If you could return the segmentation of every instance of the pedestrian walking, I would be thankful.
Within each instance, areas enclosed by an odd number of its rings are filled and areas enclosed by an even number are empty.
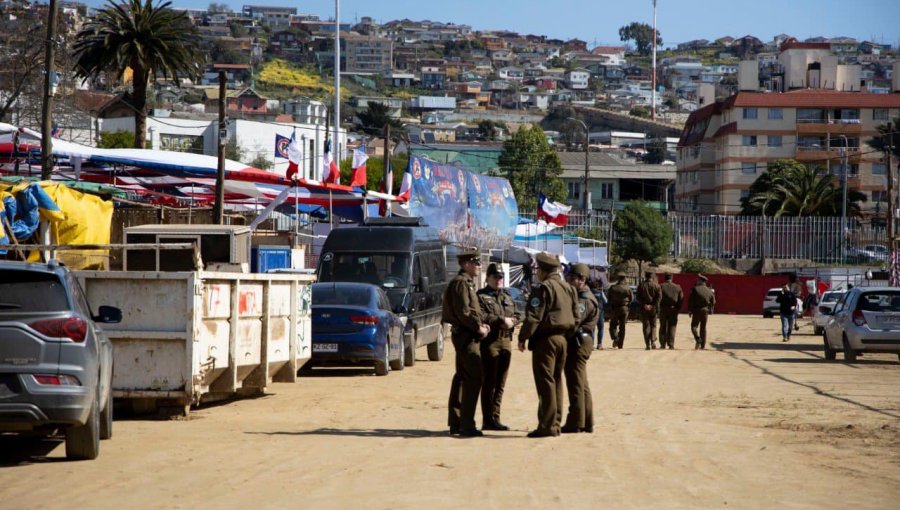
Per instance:
[[[661,294],[659,318],[660,324],[660,344],[662,348],[674,349],[674,344],[678,317],[684,298],[683,290],[680,285],[673,283],[673,274],[667,273],[664,277],[664,282],[661,286]]]
[[[561,429],[562,433],[593,432],[593,414],[592,397],[588,380],[586,365],[593,350],[593,333],[599,317],[599,306],[587,283],[590,271],[587,265],[579,263],[573,265],[570,274],[569,282],[575,289],[577,293],[580,320],[573,336],[569,338],[564,369],[569,400],[569,408],[565,423]]]
[[[515,303],[507,289],[503,287],[504,276],[495,263],[488,266],[486,273],[486,286],[477,292],[484,322],[490,326],[490,332],[480,343],[484,379],[481,391],[482,430],[493,430],[504,431],[510,429],[500,421],[501,403],[511,359],[512,349],[511,343],[514,328],[521,320],[521,315],[516,309]]]
[[[617,283],[609,288],[607,296],[610,307],[610,337],[614,347],[622,349],[624,345],[624,340],[630,305],[634,298],[632,291],[628,286],[627,276],[621,272],[617,274],[618,279]]]
[[[578,299],[574,288],[563,281],[558,272],[560,264],[555,256],[543,252],[535,256],[538,264],[537,277],[540,283],[531,295],[527,306],[526,313],[518,338],[518,349],[524,352],[527,344],[532,353],[532,369],[539,401],[537,428],[527,435],[532,438],[559,436],[562,416],[563,394],[563,383],[562,379],[567,349],[567,338],[573,334],[580,317],[577,305]]]
[[[789,341],[793,330],[796,313],[798,299],[792,291],[789,285],[784,285],[780,294],[776,297],[776,301],[779,305],[779,309],[781,321],[783,342]]]
[[[448,285],[443,296],[442,321],[452,325],[451,338],[456,352],[455,361],[455,372],[452,380],[448,404],[448,423],[451,433],[465,437],[482,436],[482,432],[476,428],[474,416],[483,380],[483,368],[479,341],[488,335],[490,328],[483,321],[474,279],[480,272],[480,253],[476,250],[467,250],[458,254],[460,269],[458,274]]]
[[[796,274],[794,273],[788,275],[788,281],[789,289],[796,299],[802,299],[802,293],[803,287],[799,281]],[[799,321],[802,311],[802,306],[795,306],[793,324],[794,330],[799,330]]]
[[[695,343],[695,349],[705,349],[707,338],[707,322],[710,311],[715,305],[715,296],[707,285],[708,279],[705,275],[700,274],[689,296],[688,303],[689,314],[692,318],[691,323],[691,328]]]
[[[602,281],[597,280],[592,283],[592,292],[597,302],[598,312],[597,326],[595,330],[597,335],[596,350],[604,350],[603,341],[605,333],[605,311],[608,301],[602,287]]]
[[[644,278],[637,289],[637,300],[641,307],[640,314],[646,350],[657,349],[657,324],[660,300],[662,296],[660,286],[657,281],[655,273],[651,268],[644,272]]]

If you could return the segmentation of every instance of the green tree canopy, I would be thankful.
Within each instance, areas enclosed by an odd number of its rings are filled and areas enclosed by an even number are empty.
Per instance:
[[[900,116],[889,122],[878,126],[879,135],[870,139],[866,142],[869,147],[877,150],[884,151],[890,141],[891,136],[893,138],[892,143],[893,152],[892,153],[894,158],[900,158]],[[900,161],[895,159],[895,164],[900,163]]]
[[[640,55],[649,55],[652,49],[653,31],[652,26],[645,23],[633,22],[628,25],[624,26],[619,29],[620,40],[626,42],[630,40],[634,41],[636,49]],[[656,45],[660,47],[663,43],[659,30],[657,30],[656,36]]]
[[[505,141],[499,160],[500,172],[511,184],[520,210],[536,209],[538,202],[538,192],[542,193],[552,200],[562,202],[567,196],[565,185],[561,179],[562,167],[558,154],[551,148],[542,129],[535,125],[530,128],[522,128]]]
[[[795,160],[777,160],[768,166],[767,171],[758,177],[750,187],[749,196],[741,200],[743,215],[785,216],[840,216],[842,209],[843,195],[842,190],[830,173],[822,173]],[[866,196],[859,191],[850,189],[847,195],[849,216],[856,216],[860,215],[860,203],[867,200]]]
[[[134,146],[134,133],[124,130],[118,130],[114,132],[101,131],[98,143],[98,148],[130,148]]]
[[[659,211],[642,201],[631,201],[616,215],[613,225],[615,240],[613,247],[615,254],[624,261],[632,259],[637,261],[642,271],[644,262],[651,262],[668,254],[672,243],[673,231],[669,224]]]
[[[384,166],[383,157],[370,157],[366,162],[367,190],[378,191],[384,172]],[[396,154],[391,157],[391,165],[393,169],[393,190],[394,194],[398,193],[402,182],[403,174],[406,170],[408,165],[408,154]],[[352,177],[352,158],[342,159],[340,163],[341,183],[347,186],[350,182]]]
[[[647,145],[647,153],[644,158],[644,162],[650,164],[662,164],[666,159],[668,148],[665,139],[657,139]]]
[[[392,138],[400,135],[404,128],[402,123],[397,119],[390,116],[390,110],[387,104],[377,102],[369,102],[365,110],[360,111],[356,114],[362,125],[362,130],[368,134],[379,135],[383,133],[385,126],[390,125],[392,132]]]
[[[114,72],[117,79],[122,77],[127,68],[132,70],[133,102],[136,134],[134,144],[135,148],[143,148],[145,141],[147,90],[150,79],[161,73],[165,78],[198,77],[205,58],[199,47],[199,36],[190,19],[184,11],[173,10],[169,1],[154,5],[153,0],[124,0],[118,4],[110,1],[89,20],[78,33],[73,47],[76,73],[79,77],[92,78],[107,72]]]

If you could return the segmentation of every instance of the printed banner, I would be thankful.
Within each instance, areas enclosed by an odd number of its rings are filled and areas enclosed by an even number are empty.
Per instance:
[[[288,148],[290,141],[290,137],[287,137],[276,134],[275,143],[275,158],[289,159]]]
[[[518,219],[517,204],[511,186],[507,180],[502,178],[484,176],[467,171],[467,185],[470,220],[470,227],[467,232],[467,239],[461,244],[476,246],[484,250],[489,249],[504,249],[511,245],[514,238]]]

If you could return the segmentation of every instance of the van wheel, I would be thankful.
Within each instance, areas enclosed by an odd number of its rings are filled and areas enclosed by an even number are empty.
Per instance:
[[[406,352],[407,350],[404,342],[401,337],[400,346],[400,352],[396,359],[390,360],[389,364],[391,370],[400,371],[404,369],[404,359],[406,356]]]
[[[106,400],[106,405],[104,410],[100,412],[100,439],[103,440],[111,439],[113,432],[113,404],[112,389],[110,384],[108,391],[108,397]]]
[[[824,328],[816,326],[814,326],[814,335],[819,335],[823,334]]]
[[[66,443],[65,447],[66,451],[66,457],[71,460],[94,460],[99,454],[100,428],[99,398],[95,398],[87,421],[84,425],[70,427],[65,430]]]
[[[444,353],[444,327],[442,323],[439,327],[439,330],[437,338],[434,342],[428,344],[427,347],[428,357],[430,361],[441,361]]]
[[[410,340],[410,344],[405,348],[404,355],[404,359],[403,359],[405,366],[414,366],[416,361],[417,330],[413,329],[412,334],[409,336]]]
[[[826,360],[836,360],[836,350],[832,349],[826,337],[823,334],[824,352],[824,356]]]
[[[851,348],[849,342],[845,336],[843,339],[843,350],[844,358],[845,362],[851,363],[856,362],[857,358],[857,353]]]
[[[376,376],[385,376],[389,374],[390,368],[389,359],[390,351],[389,342],[387,342],[385,346],[383,358],[375,361],[374,366],[374,371]]]

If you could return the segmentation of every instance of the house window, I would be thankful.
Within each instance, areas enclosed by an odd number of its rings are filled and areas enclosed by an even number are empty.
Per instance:
[[[699,173],[698,171],[694,171],[693,173],[692,171],[692,181],[693,183],[697,183],[699,179]]]
[[[889,113],[888,109],[884,108],[877,108],[873,110],[873,120],[878,121],[887,121],[889,118]]]
[[[605,182],[600,184],[600,199],[613,199],[613,183]]]
[[[741,162],[741,170],[742,174],[756,174],[756,163],[752,162]]]
[[[782,147],[782,136],[773,136],[771,135],[767,137],[767,143],[769,147]]]
[[[743,108],[743,119],[748,120],[754,120],[758,118],[758,109],[754,107],[755,108]]]
[[[871,193],[871,198],[872,202],[887,202],[888,197],[886,190],[873,190]]]
[[[742,137],[742,145],[747,146],[757,146],[757,136],[753,135],[745,135],[743,136]]]
[[[567,184],[568,190],[568,194],[567,198],[570,200],[576,200],[580,199],[581,184],[577,182],[568,182]]]
[[[783,110],[780,108],[768,108],[768,120],[783,120]]]
[[[872,166],[872,175],[886,175],[886,167],[884,163],[873,163]]]
[[[851,177],[858,175],[859,171],[859,164],[853,163],[855,164],[847,164],[847,175]],[[832,174],[839,176],[842,174],[842,167],[841,163],[832,163],[830,167]]]
[[[698,208],[698,201],[699,197],[698,195],[694,195],[690,197],[691,208],[696,211]]]

